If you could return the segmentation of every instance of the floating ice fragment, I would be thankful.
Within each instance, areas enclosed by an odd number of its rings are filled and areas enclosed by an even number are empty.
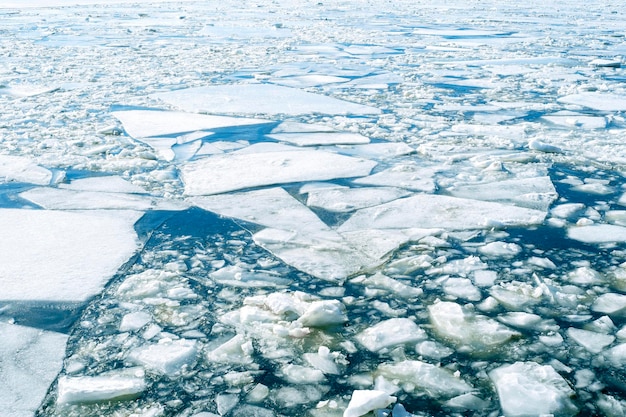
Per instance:
[[[370,139],[360,134],[341,132],[335,132],[331,133],[321,132],[314,132],[310,133],[278,133],[267,135],[266,136],[277,141],[290,143],[299,146],[335,145],[364,144],[369,143]]]
[[[0,397],[0,409],[4,415],[15,417],[32,417],[43,400],[50,385],[61,369],[66,348],[67,335],[4,323],[0,323],[0,376],[0,380],[4,382]]]
[[[62,189],[43,187],[28,190],[20,194],[20,197],[30,201],[44,208],[51,210],[134,210],[142,211],[153,210],[181,210],[187,208],[185,204],[175,201],[171,201],[140,194],[127,194],[119,192],[77,191],[66,189]]]
[[[604,129],[607,125],[607,120],[605,117],[597,116],[591,116],[575,112],[562,111],[547,115],[542,116],[542,119],[554,124],[570,128],[593,129]]]
[[[374,275],[363,280],[361,284],[368,288],[385,289],[395,296],[403,298],[410,298],[422,296],[424,291],[420,288],[411,286],[398,280],[389,277],[379,272]]]
[[[546,153],[563,153],[562,149],[556,146],[540,141],[536,139],[532,139],[534,140],[529,141],[528,145],[529,149],[538,151]]]
[[[360,145],[347,145],[331,147],[328,147],[328,149],[338,153],[350,156],[379,160],[389,159],[392,158],[413,153],[415,149],[404,143],[400,142],[383,142],[379,143],[372,143]]]
[[[251,340],[246,340],[245,335],[239,334],[207,353],[208,360],[212,362],[236,364],[248,364],[253,363],[253,359],[251,355],[255,352]]]
[[[349,320],[346,314],[344,305],[339,300],[320,300],[311,302],[306,310],[298,320],[303,326],[312,327],[324,327],[342,324]]]
[[[471,393],[466,393],[450,399],[443,404],[447,407],[456,410],[468,410],[479,411],[488,408],[490,404],[486,401],[482,399]]]
[[[626,227],[616,225],[602,224],[595,225],[591,225],[575,227],[572,227],[567,230],[568,237],[575,240],[586,243],[599,243],[622,242],[626,241]]]
[[[507,180],[481,184],[460,186],[449,190],[450,194],[456,197],[460,197],[486,201],[492,201],[511,204],[523,207],[546,211],[558,196],[550,178],[546,176],[542,177],[526,178]]]
[[[139,311],[135,312],[129,313],[123,316],[119,327],[120,332],[125,332],[139,330],[147,324],[152,320],[152,316],[150,313],[143,311]]]
[[[197,353],[197,342],[183,339],[173,341],[165,339],[156,344],[141,346],[131,351],[128,356],[128,360],[135,364],[142,365],[151,370],[165,375],[169,377],[173,377],[182,372],[187,368],[193,365],[196,359]]]
[[[399,187],[415,191],[432,192],[436,189],[433,177],[439,168],[423,167],[411,164],[401,164],[369,176],[352,181],[354,184],[365,185]]]
[[[443,290],[445,294],[458,298],[464,299],[472,301],[479,301],[482,297],[480,290],[473,285],[471,280],[466,278],[453,278],[455,277],[446,279],[443,285]]]
[[[286,381],[293,384],[318,384],[326,380],[323,372],[321,370],[293,364],[289,364],[281,368],[281,373]]]
[[[595,92],[585,92],[583,93],[568,95],[557,100],[562,103],[577,105],[590,108],[601,111],[626,111],[626,99],[622,96],[614,94]]]
[[[392,318],[370,327],[358,334],[355,339],[365,347],[374,353],[386,348],[402,344],[415,343],[427,339],[426,332],[420,328],[411,320],[407,318]]]
[[[331,180],[331,179],[367,176],[376,163],[372,161],[344,156],[322,151],[304,150],[296,151],[269,152],[242,154],[216,155],[186,164],[182,169],[182,177],[185,184],[185,194],[190,195],[207,195],[220,193],[259,186],[304,181]]]
[[[559,327],[554,320],[544,319],[540,316],[532,313],[520,312],[511,312],[498,316],[499,321],[509,326],[521,329],[539,331],[543,332],[550,331],[558,331]]]
[[[359,417],[364,415],[371,411],[378,409],[385,408],[396,401],[397,398],[389,395],[383,391],[371,390],[354,390],[351,399],[346,409],[343,414],[343,417]]]
[[[614,293],[607,293],[599,296],[595,301],[592,306],[592,311],[606,314],[611,315],[616,315],[620,316],[624,314],[626,310],[626,295]]]
[[[134,399],[140,396],[147,386],[144,377],[130,376],[120,372],[106,375],[73,377],[63,376],[58,380],[58,390],[57,403],[62,405],[65,404],[78,404],[95,403],[113,401],[126,401]]]
[[[479,355],[488,355],[493,350],[521,334],[485,316],[475,314],[463,309],[459,304],[451,302],[438,302],[428,307],[429,317],[434,330],[442,339]]]
[[[599,353],[608,346],[615,340],[614,336],[587,330],[570,327],[567,331],[568,336],[591,353]]]
[[[593,66],[599,67],[616,68],[620,68],[622,63],[621,59],[617,58],[613,59],[600,58],[596,58],[589,63]]]
[[[318,352],[314,353],[307,353],[303,354],[303,358],[313,367],[323,372],[324,374],[339,375],[340,373],[339,369],[329,349],[323,345],[318,348]]]
[[[307,206],[323,208],[328,211],[337,212],[347,212],[377,205],[392,201],[411,194],[406,190],[397,188],[385,187],[362,187],[364,188],[333,189],[313,191],[308,193]]]
[[[510,243],[498,241],[494,242],[491,242],[481,247],[477,250],[482,254],[491,257],[498,257],[509,258],[514,257],[519,254],[522,250],[520,246],[514,243]]]
[[[3,232],[3,237],[0,241],[0,279],[3,300],[49,300],[84,301],[101,291],[106,282],[115,274],[117,270],[138,248],[138,241],[133,225],[141,217],[141,213],[130,211],[94,211],[87,213],[71,213],[54,211],[2,209],[0,213],[0,228]]]
[[[112,115],[122,122],[125,130],[131,137],[138,139],[150,137],[170,135],[181,135],[186,133],[204,130],[223,129],[221,128],[269,124],[274,122],[262,119],[256,119],[209,115],[170,111],[148,110],[130,110],[126,111],[118,111],[112,112]]]
[[[52,172],[45,168],[39,166],[26,157],[7,155],[0,155],[0,182],[8,182],[12,181],[30,183],[40,185],[49,185],[52,179]]]
[[[489,202],[437,195],[421,194],[377,206],[360,210],[338,228],[339,232],[367,229],[398,229],[414,227],[427,228],[442,228],[456,230],[511,226],[524,226],[542,223],[546,214],[541,211],[517,207],[493,202]]]
[[[260,113],[273,115],[278,114],[298,115],[314,113],[329,114],[348,114],[359,115],[380,114],[380,110],[376,108],[340,100],[330,97],[306,92],[298,89],[268,84],[240,84],[238,85],[217,85],[179,90],[170,92],[154,94],[153,96],[186,111],[197,113],[212,113],[217,114],[240,113]]]
[[[376,372],[389,380],[394,381],[402,387],[406,392],[419,394],[423,391],[429,396],[438,399],[446,399],[467,393],[473,390],[472,386],[450,371],[434,365],[420,361],[414,360],[405,360],[400,362],[380,364]]]
[[[145,194],[146,190],[118,176],[97,176],[95,177],[91,177],[72,180],[69,184],[62,183],[58,185],[58,188],[78,191],[92,191],[114,193]]]
[[[549,365],[540,365],[534,362],[517,362],[511,365],[505,365],[495,369],[489,373],[498,393],[501,408],[504,415],[512,417],[527,417],[543,415],[574,415],[579,411],[571,400],[574,392],[563,378]]]

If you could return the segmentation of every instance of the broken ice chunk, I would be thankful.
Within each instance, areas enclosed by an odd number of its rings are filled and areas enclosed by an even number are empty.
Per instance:
[[[515,364],[501,366],[488,373],[496,388],[504,415],[512,417],[526,417],[544,415],[574,415],[579,411],[571,400],[574,392],[563,378],[549,365],[540,365],[534,362],[516,362]]]
[[[192,365],[195,361],[197,353],[197,342],[183,339],[173,341],[165,339],[156,344],[141,346],[132,350],[128,356],[128,360],[133,363],[144,366],[149,369],[168,376],[173,377],[181,372],[186,368]]]
[[[104,285],[138,248],[138,240],[133,225],[141,217],[141,213],[132,211],[92,211],[88,213],[75,213],[41,210],[0,209],[0,230],[4,231],[0,242],[0,281],[2,285],[2,299],[7,300],[43,300],[84,301],[101,291]]]
[[[11,181],[22,182],[40,185],[49,185],[52,179],[52,172],[45,168],[39,166],[26,157],[6,155],[0,155],[0,182],[7,182]]]
[[[391,396],[382,391],[372,390],[354,390],[351,399],[346,409],[343,414],[343,417],[359,417],[377,409],[385,408],[396,401],[396,397]]]
[[[248,364],[253,363],[253,359],[251,355],[255,352],[251,340],[246,340],[245,335],[239,334],[207,353],[208,360],[212,362],[236,364]]]
[[[615,340],[614,336],[587,330],[570,327],[567,331],[568,336],[591,353],[599,353],[608,346]]]
[[[411,320],[407,318],[394,318],[381,322],[368,328],[357,335],[356,338],[364,347],[373,352],[377,352],[383,349],[401,344],[415,343],[427,339],[426,332],[420,328]]]
[[[475,314],[462,308],[459,304],[451,302],[438,302],[428,307],[429,316],[434,331],[443,339],[465,349],[469,349],[470,352],[482,355],[491,353],[493,350],[521,334],[485,316]]]
[[[509,226],[524,226],[543,223],[546,212],[492,202],[487,202],[439,195],[419,194],[414,196],[373,207],[360,210],[338,228],[339,232],[374,228],[379,229],[398,229],[414,227],[427,228],[443,228],[455,230],[474,229]]]
[[[546,176],[542,177],[514,179],[480,184],[460,186],[449,190],[451,195],[458,197],[469,198],[480,200],[508,203],[523,207],[546,211],[558,196],[550,178]]]
[[[326,327],[341,324],[348,321],[345,311],[344,305],[339,300],[321,300],[319,301],[313,301],[298,320],[303,326],[312,327]]]
[[[443,285],[443,290],[445,294],[454,297],[468,300],[473,301],[479,301],[482,297],[480,290],[473,285],[471,280],[466,278],[448,278]]]
[[[293,364],[289,364],[281,368],[282,377],[288,382],[294,384],[318,384],[326,380],[323,372],[321,370]]]
[[[299,89],[267,84],[241,84],[237,85],[216,85],[178,90],[169,92],[153,94],[153,96],[186,111],[197,113],[212,113],[216,114],[243,113],[283,114],[294,115],[317,113],[326,114],[359,115],[380,114],[381,110],[376,108],[349,102],[322,95],[305,92]]]
[[[369,138],[359,134],[344,132],[334,132],[330,133],[326,132],[313,132],[309,133],[278,133],[267,135],[266,136],[277,141],[290,143],[299,146],[335,145],[365,144],[370,142]]]
[[[77,191],[92,191],[116,193],[124,193],[141,194],[146,193],[146,190],[125,180],[118,176],[97,176],[95,177],[90,177],[73,180],[69,183],[66,184],[62,183],[58,185],[59,188]]]
[[[68,336],[63,334],[10,324],[0,323],[0,376],[0,381],[4,381],[3,387],[0,393],[0,409],[3,415],[10,416],[24,417],[33,416],[43,400],[50,385],[62,367]]]
[[[562,103],[577,105],[586,107],[601,111],[626,111],[626,100],[623,96],[612,94],[597,92],[583,92],[585,93],[574,94],[559,98],[558,101]]]
[[[169,111],[149,110],[129,110],[127,111],[118,111],[112,112],[112,115],[122,122],[125,130],[131,137],[139,139],[143,138],[176,134],[179,135],[195,131],[216,129],[228,127],[269,124],[274,122],[266,120],[230,117]]]
[[[598,297],[593,304],[591,309],[596,312],[602,313],[610,315],[622,316],[626,311],[626,295],[614,293],[606,293],[608,294],[603,294]]]
[[[621,242],[626,241],[626,227],[616,226],[618,225],[599,224],[597,225],[593,225],[568,228],[567,234],[569,238],[586,243],[598,243]]]
[[[435,190],[434,175],[440,169],[429,167],[423,167],[416,164],[401,164],[385,170],[366,177],[357,179],[352,182],[355,184],[361,185],[382,186],[399,187],[415,191],[432,192]]]
[[[321,370],[324,374],[339,375],[340,373],[337,364],[334,360],[332,355],[329,349],[325,346],[320,346],[317,353],[307,353],[303,354],[303,358],[312,366],[317,369]]]
[[[138,398],[146,388],[146,383],[143,376],[129,376],[122,372],[107,375],[74,377],[62,376],[58,382],[58,390],[57,403],[62,405],[65,404],[81,404],[114,401],[126,401]]]
[[[327,180],[339,178],[360,177],[368,174],[377,163],[371,161],[334,154],[328,152],[312,150],[288,151],[217,155],[189,163],[182,168],[182,175],[186,195],[209,195],[258,186],[305,181]]]
[[[152,316],[150,313],[142,311],[136,311],[138,312],[127,313],[122,319],[119,328],[120,332],[124,332],[138,330],[142,328],[152,320]]]
[[[364,188],[350,188],[318,190],[309,192],[306,204],[309,206],[322,208],[328,211],[337,212],[347,212],[377,205],[392,201],[411,194],[403,189],[388,187],[366,187]]]
[[[402,387],[406,392],[413,393],[418,393],[425,392],[428,396],[439,399],[445,399],[454,397],[469,392],[473,390],[472,386],[448,370],[425,362],[414,360],[405,360],[400,362],[382,364],[378,367],[376,372],[391,381],[394,381]]]

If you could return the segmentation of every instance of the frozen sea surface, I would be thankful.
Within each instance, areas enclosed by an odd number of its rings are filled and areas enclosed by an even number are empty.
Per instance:
[[[622,416],[626,414],[626,141],[625,5],[616,1],[527,2],[461,1],[320,2],[116,0],[0,1],[0,297],[0,414],[10,416],[231,417],[574,416]]]

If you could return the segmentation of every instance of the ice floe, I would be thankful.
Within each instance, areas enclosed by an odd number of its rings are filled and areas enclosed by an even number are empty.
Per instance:
[[[576,105],[602,111],[610,112],[615,111],[626,111],[626,99],[619,95],[599,92],[583,92],[585,93],[574,94],[559,98],[558,101],[567,104]]]
[[[351,399],[346,409],[343,414],[343,417],[360,417],[376,409],[385,408],[396,401],[396,397],[391,396],[382,391],[372,390],[355,390],[352,394]]]
[[[383,349],[402,344],[415,343],[427,339],[426,332],[420,328],[412,321],[406,318],[394,318],[379,323],[365,330],[357,335],[356,338],[364,347],[373,352],[377,352]]]
[[[35,210],[2,209],[0,215],[0,227],[6,234],[4,239],[0,240],[0,263],[4,266],[0,271],[0,279],[3,287],[2,300],[34,300],[85,301],[99,292],[122,264],[127,261],[138,248],[138,241],[133,225],[143,214],[135,211],[95,211],[87,213]]]
[[[143,371],[135,370],[133,375],[126,370],[119,372],[113,372],[107,375],[91,376],[80,376],[76,377],[64,376],[59,379],[58,384],[58,396],[57,400],[58,404],[63,405],[103,402],[125,400],[139,397],[146,387]]]
[[[124,111],[115,111],[110,113],[115,117],[122,122],[125,131],[132,137],[141,140],[144,138],[163,136],[182,136],[191,132],[202,131],[210,132],[216,129],[232,128],[236,127],[267,124],[273,122],[262,119],[254,119],[189,113],[183,112],[151,110],[128,110]]]
[[[190,195],[204,195],[221,193],[259,186],[306,181],[313,181],[366,176],[377,162],[344,156],[322,151],[302,150],[290,151],[249,153],[241,154],[230,154],[226,156],[217,155],[186,164],[182,169],[182,177],[185,184],[185,194]]]
[[[477,229],[494,227],[515,226],[527,226],[543,222],[546,212],[497,203],[438,195],[420,194],[358,211],[338,228],[338,232],[344,232],[371,228],[382,229],[398,229],[414,227],[425,228],[442,228],[456,230]]]
[[[3,182],[7,182],[11,181],[22,182],[40,185],[47,185],[51,182],[53,175],[51,171],[34,163],[34,162],[27,158],[18,156],[6,155],[0,155],[0,179]]]
[[[235,84],[233,85],[214,85],[154,94],[154,97],[173,105],[185,111],[197,113],[228,114],[246,113],[251,114],[266,114],[271,115],[282,114],[295,115],[315,113],[330,114],[372,115],[381,113],[379,109],[369,106],[349,102],[322,95],[310,93],[295,88],[266,84]]]
[[[579,411],[570,398],[575,394],[566,381],[549,365],[542,365],[532,362],[517,362],[510,365],[505,365],[490,371],[489,376],[493,381],[499,397],[502,412],[507,416],[521,417],[551,414],[556,415],[575,415]]]
[[[66,347],[67,335],[5,323],[0,323],[0,336],[2,340],[0,347],[0,380],[5,381],[5,385],[0,396],[0,407],[4,414],[16,417],[29,417],[33,416],[43,399],[49,387],[61,369]]]

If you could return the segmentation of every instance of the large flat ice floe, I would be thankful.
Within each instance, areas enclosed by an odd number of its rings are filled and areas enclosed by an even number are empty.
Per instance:
[[[0,338],[2,342],[0,346],[0,381],[4,381],[3,388],[0,393],[0,409],[3,415],[15,417],[32,417],[39,406],[54,379],[61,369],[67,339],[67,335],[26,327],[4,323],[0,323]]]
[[[380,205],[360,210],[338,228],[339,232],[370,229],[398,229],[415,227],[420,228],[442,228],[456,230],[477,229],[510,226],[525,226],[542,223],[547,212],[493,202],[488,202],[440,195],[420,194]]]
[[[304,150],[291,151],[267,152],[221,155],[214,156],[189,163],[182,168],[182,177],[185,184],[185,194],[190,195],[205,195],[214,194],[254,187],[293,182],[325,180],[340,178],[360,177],[368,174],[377,162],[344,156],[322,151]]]
[[[159,93],[152,95],[187,112],[219,114],[263,114],[274,115],[278,114],[297,115],[316,113],[322,114],[361,115],[373,115],[382,113],[379,109],[372,107],[349,102],[318,94],[309,93],[298,89],[275,85],[265,84],[236,84],[234,85],[217,85],[179,90],[163,93]]]
[[[138,241],[133,225],[143,214],[135,211],[93,211],[88,213],[35,210],[1,209],[0,214],[0,227],[4,232],[4,238],[0,240],[0,280],[3,289],[0,298],[6,300],[76,301],[81,302],[100,292],[106,283],[138,248]]]
[[[36,164],[32,161],[25,157],[6,155],[0,155],[0,183],[12,181],[30,183],[40,185],[48,185],[51,181],[53,176],[51,171]]]
[[[122,122],[125,131],[132,137],[138,139],[152,137],[171,135],[175,135],[180,136],[184,134],[199,131],[211,131],[217,129],[266,124],[273,122],[262,119],[241,118],[170,111],[148,110],[128,110],[126,111],[115,111],[110,113],[115,117]]]

